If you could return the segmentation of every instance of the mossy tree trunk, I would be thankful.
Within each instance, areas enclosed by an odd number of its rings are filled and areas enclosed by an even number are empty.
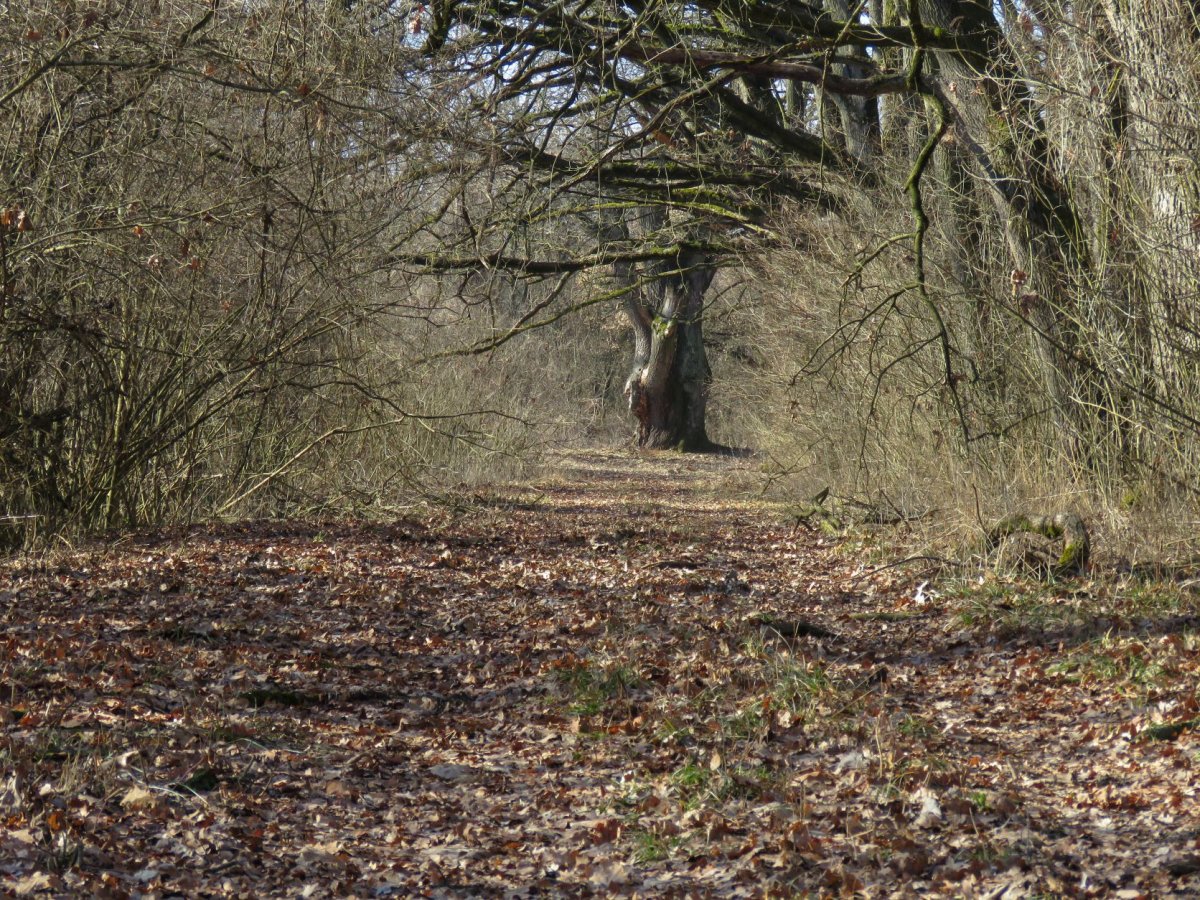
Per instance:
[[[714,273],[701,252],[689,250],[682,252],[648,291],[632,291],[626,297],[626,312],[634,332],[635,350],[631,372],[625,384],[625,396],[635,423],[638,447],[650,449],[672,448],[687,451],[703,451],[715,448],[707,436],[706,413],[711,375],[703,339],[703,299]]]

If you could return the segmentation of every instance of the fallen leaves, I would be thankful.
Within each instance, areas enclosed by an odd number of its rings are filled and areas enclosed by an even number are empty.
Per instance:
[[[912,801],[920,805],[919,811],[913,821],[915,826],[922,829],[931,829],[940,826],[943,821],[943,815],[942,808],[938,801],[935,793],[928,788],[921,788],[913,796]]]
[[[0,781],[0,884],[15,894],[281,893],[301,896],[442,894],[764,896],[917,893],[933,896],[1191,894],[1198,886],[1194,729],[1200,639],[1179,609],[1142,627],[1114,587],[1092,582],[1084,593],[1035,593],[992,583],[953,591],[892,567],[868,576],[846,544],[796,529],[769,511],[707,489],[731,461],[688,462],[595,454],[571,457],[573,475],[541,486],[534,504],[499,495],[470,522],[441,514],[388,525],[257,523],[136,536],[122,545],[5,564],[1,596],[0,691],[6,771]]]
[[[132,811],[146,811],[156,809],[159,804],[159,796],[143,787],[136,786],[131,788],[121,797],[120,804],[122,808]]]

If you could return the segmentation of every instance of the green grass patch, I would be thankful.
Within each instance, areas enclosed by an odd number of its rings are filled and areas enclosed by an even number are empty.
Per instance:
[[[777,675],[773,694],[776,704],[783,706],[794,712],[808,713],[823,701],[833,698],[839,693],[837,688],[823,667],[813,661],[782,666]]]
[[[1174,584],[1157,583],[1132,584],[1121,592],[1120,598],[1122,611],[1131,616],[1148,617],[1179,615],[1195,611],[1200,604],[1197,597]]]
[[[1154,657],[1153,652],[1139,641],[1133,640],[1124,641],[1107,636],[1090,642],[1071,652],[1059,661],[1047,666],[1047,674],[1060,676],[1073,683],[1099,682],[1116,685],[1125,689],[1141,692],[1161,685],[1171,673],[1170,669]]]
[[[628,832],[628,839],[632,845],[632,851],[631,855],[634,862],[641,865],[662,861],[673,855],[683,843],[684,839],[681,835],[669,836],[661,835],[647,829],[637,828]]]
[[[586,661],[577,662],[554,669],[553,677],[557,687],[568,698],[568,713],[581,717],[601,714],[614,701],[626,699],[632,691],[642,686],[643,682],[637,672],[628,665],[616,663],[605,666],[598,666]]]
[[[973,628],[988,628],[1016,634],[1043,631],[1081,621],[1085,615],[1078,605],[1064,598],[1054,585],[1031,582],[988,581],[983,584],[969,583],[946,586],[942,597],[962,625]]]
[[[972,791],[967,798],[977,812],[984,813],[990,811],[991,807],[991,802],[987,791]]]
[[[938,730],[932,722],[921,716],[908,714],[896,726],[900,734],[915,740],[924,740],[935,736]]]
[[[685,809],[694,809],[709,803],[719,804],[729,800],[757,800],[770,793],[781,781],[781,775],[764,764],[748,765],[734,765],[727,768],[709,768],[692,760],[675,770],[669,778],[670,792]]]
[[[720,721],[721,731],[726,739],[737,742],[748,741],[762,737],[769,723],[763,713],[761,701],[756,700],[731,714],[721,717]]]

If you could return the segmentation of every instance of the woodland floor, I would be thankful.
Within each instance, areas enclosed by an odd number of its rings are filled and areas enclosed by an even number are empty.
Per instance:
[[[262,522],[133,535],[117,543],[0,564],[0,891],[27,896],[455,897],[1030,896],[1196,896],[1200,891],[1198,688],[1200,604],[1187,585],[1133,582],[1102,574],[1054,584],[960,572],[933,579],[921,560],[899,565],[902,542],[889,530],[857,528],[835,537],[788,522],[778,509],[738,496],[737,481],[751,461],[595,452],[569,455],[535,487],[486,489],[463,514],[442,511],[389,524]]]

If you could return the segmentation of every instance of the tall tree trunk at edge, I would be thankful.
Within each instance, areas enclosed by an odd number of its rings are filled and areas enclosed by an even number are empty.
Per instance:
[[[1082,414],[1088,403],[1087,392],[1075,358],[1085,353],[1073,326],[1077,318],[1075,292],[1070,276],[1082,266],[1073,209],[1049,176],[1048,148],[1034,98],[1005,55],[1005,42],[991,6],[967,0],[921,0],[925,24],[949,28],[955,23],[961,30],[987,42],[992,54],[961,58],[954,53],[934,52],[946,87],[940,97],[952,111],[957,137],[975,159],[977,171],[990,187],[992,200],[1003,225],[1012,263],[1013,306],[1029,326],[1034,352],[1040,363],[1044,389],[1065,456],[1077,459],[1087,456]],[[957,85],[952,95],[948,86]]]

